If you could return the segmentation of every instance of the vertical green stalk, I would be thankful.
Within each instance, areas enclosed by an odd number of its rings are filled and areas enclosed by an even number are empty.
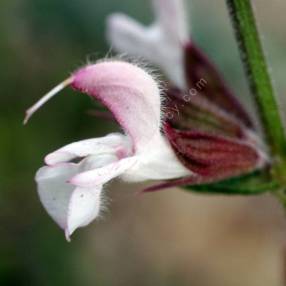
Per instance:
[[[251,3],[251,0],[227,0],[228,6],[234,29],[236,33],[236,37],[239,44],[241,55],[248,77],[248,81],[251,89],[255,97],[260,117],[263,125],[267,143],[268,143],[274,163],[274,176],[281,182],[286,182],[286,141],[283,127],[279,112],[274,90],[265,58],[262,47]]]

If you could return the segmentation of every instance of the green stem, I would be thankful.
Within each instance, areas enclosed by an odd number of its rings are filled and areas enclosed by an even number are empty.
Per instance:
[[[257,27],[252,7],[251,0],[226,0],[227,2],[234,29],[236,33],[236,37],[239,44],[241,56],[246,71],[248,76],[248,81],[251,89],[255,97],[261,121],[262,122],[266,138],[271,154],[273,160],[272,175],[280,184],[280,190],[273,192],[286,209],[286,142],[285,135],[274,90],[267,65]]]

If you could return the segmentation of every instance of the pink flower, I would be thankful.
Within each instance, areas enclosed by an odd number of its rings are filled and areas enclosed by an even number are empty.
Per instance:
[[[124,180],[129,181],[162,180],[179,178],[192,175],[192,171],[183,166],[177,158],[168,141],[161,133],[162,111],[160,89],[153,77],[137,66],[121,61],[106,61],[84,67],[75,72],[72,76],[50,92],[35,105],[27,111],[26,120],[44,103],[56,93],[65,86],[70,85],[75,89],[84,92],[103,103],[112,113],[123,129],[125,133],[114,133],[101,138],[89,139],[69,144],[46,156],[45,161],[46,165],[37,172],[36,179],[38,186],[38,192],[42,203],[49,214],[64,230],[68,239],[75,229],[87,225],[98,216],[103,206],[102,199],[103,185],[115,177],[120,177]],[[79,163],[74,163],[74,159],[80,159]]]
[[[172,186],[183,186],[217,182],[225,179],[243,175],[264,167],[269,162],[263,146],[254,129],[252,122],[247,113],[226,85],[215,68],[192,42],[188,38],[188,33],[181,0],[153,0],[157,18],[156,23],[147,29],[126,16],[116,14],[109,18],[109,38],[118,50],[141,56],[161,67],[176,87],[169,88],[166,92],[161,91],[157,81],[150,74],[139,67],[126,62],[114,60],[100,62],[81,68],[47,94],[41,100],[28,110],[25,121],[48,100],[66,86],[70,86],[98,100],[110,110],[124,132],[110,134],[104,137],[84,140],[67,145],[46,156],[45,161],[46,165],[37,172],[36,177],[40,199],[46,210],[65,232],[67,240],[76,228],[86,226],[97,217],[104,206],[102,196],[104,184],[117,177],[127,181],[159,180],[163,182],[146,190],[152,191]],[[196,94],[191,93],[195,88]]]

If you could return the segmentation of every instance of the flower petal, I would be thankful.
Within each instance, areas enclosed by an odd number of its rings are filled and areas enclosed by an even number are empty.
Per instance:
[[[97,188],[76,188],[73,192],[70,198],[69,203],[68,211],[67,224],[65,231],[66,237],[69,240],[70,235],[79,227],[82,227],[87,225],[91,222],[98,216],[100,211],[102,207],[101,198],[102,188],[101,187]]]
[[[86,188],[76,187],[68,182],[72,177],[81,172],[109,164],[117,160],[116,156],[109,155],[90,156],[83,160],[79,164],[69,163],[63,163],[53,166],[46,166],[41,168],[37,173],[35,178],[38,186],[38,192],[41,202],[48,213],[61,228],[65,230],[67,240],[75,229],[86,225],[98,216],[101,205],[101,198],[102,186],[98,185],[92,188]]]
[[[161,180],[177,178],[190,175],[193,173],[183,165],[176,156],[166,138],[165,139],[162,135],[158,136],[146,150],[146,152],[137,155],[138,162],[126,171],[122,176],[123,180],[135,182],[149,180]]]
[[[163,31],[168,37],[172,38],[174,42],[178,42],[182,44],[188,41],[189,37],[189,33],[187,23],[188,23],[183,0],[152,0],[153,5],[156,15],[156,19]]]
[[[61,228],[65,229],[67,226],[67,219],[69,204],[72,194],[76,187],[72,185],[65,182],[76,174],[79,170],[78,165],[74,164],[64,164],[53,167],[43,167],[37,172],[35,180],[36,180],[38,187],[38,193],[41,201],[44,207],[48,213]]]
[[[111,111],[118,122],[130,136],[134,145],[136,151],[143,148],[156,135],[160,132],[161,116],[160,91],[157,84],[151,76],[142,69],[134,65],[125,62],[115,61],[107,61],[87,66],[75,72],[73,76],[74,80],[72,86],[76,89],[86,93],[94,97],[105,105]]]
[[[154,48],[153,43],[158,37],[158,27],[153,26],[148,28],[142,25],[138,22],[132,18],[124,14],[120,13],[114,13],[108,17],[107,22],[107,37],[110,42],[114,47],[114,48],[120,52],[142,57],[146,59],[154,58],[154,54],[151,53],[156,51],[157,49]]]
[[[127,156],[127,155],[131,154],[132,149],[130,141],[126,136],[118,133],[114,133],[101,138],[89,139],[80,141],[69,144],[53,152],[46,156],[45,161],[47,165],[54,165],[62,162],[66,162],[74,159],[78,157],[84,157],[89,155],[112,154],[118,154]]]
[[[158,17],[153,25],[145,27],[129,17],[122,14],[114,14],[109,17],[107,23],[107,37],[112,45],[120,52],[127,53],[131,55],[142,57],[146,60],[160,67],[167,76],[178,86],[182,88],[186,87],[184,71],[184,54],[183,45],[188,41],[188,31],[185,18],[182,0],[154,0],[153,2],[156,13]]]
[[[120,160],[96,169],[84,172],[81,173],[74,176],[69,182],[74,185],[82,187],[94,187],[102,185],[114,178],[120,175],[133,166],[137,162],[137,158],[135,157],[128,157],[130,158],[125,158]]]

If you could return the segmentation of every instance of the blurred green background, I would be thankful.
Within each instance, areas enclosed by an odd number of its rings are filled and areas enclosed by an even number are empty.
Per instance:
[[[89,99],[68,89],[38,112],[27,126],[23,127],[22,122],[25,110],[37,99],[76,68],[89,61],[104,57],[110,48],[105,39],[105,18],[112,12],[124,12],[147,24],[152,21],[153,15],[148,1],[138,0],[0,0],[0,7],[0,127],[0,286],[22,285],[69,285],[134,286],[159,285],[226,286],[285,285],[283,278],[285,267],[283,253],[286,227],[282,212],[276,201],[268,196],[231,198],[219,196],[199,196],[175,190],[139,197],[133,195],[141,186],[112,183],[108,186],[109,210],[102,219],[75,233],[71,243],[67,243],[62,232],[47,215],[40,204],[33,179],[36,170],[41,166],[44,155],[70,142],[91,137],[97,137],[118,129],[116,125],[88,115],[87,111],[94,105]],[[251,102],[228,17],[224,0],[187,0],[194,38],[219,66],[226,78],[251,111]],[[285,1],[255,0],[254,3],[276,86],[280,98],[282,111],[284,106],[286,61],[285,57],[286,37]]]

